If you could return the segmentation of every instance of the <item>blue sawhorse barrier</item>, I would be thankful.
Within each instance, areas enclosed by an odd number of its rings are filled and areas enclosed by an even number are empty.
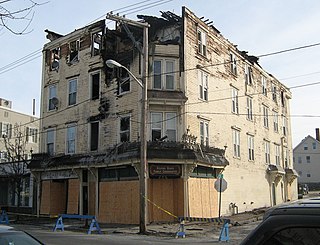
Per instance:
[[[223,224],[223,226],[220,233],[219,240],[220,241],[224,241],[228,242],[229,240],[229,229],[230,219],[214,218],[205,218],[187,217],[179,217],[178,219],[180,223],[178,232],[176,234],[176,238],[180,237],[185,238],[186,235],[185,230],[185,221],[195,221],[210,222],[219,224]]]
[[[0,224],[7,224],[8,226],[9,222],[9,221],[7,213],[5,210],[2,210],[0,218]]]
[[[65,231],[64,230],[63,218],[76,219],[84,219],[91,220],[91,221],[87,234],[91,234],[93,232],[91,231],[96,231],[100,234],[101,234],[101,230],[99,225],[95,216],[91,215],[87,215],[69,214],[61,214],[59,215],[53,230],[54,232],[58,230],[56,229],[61,229],[61,231]]]

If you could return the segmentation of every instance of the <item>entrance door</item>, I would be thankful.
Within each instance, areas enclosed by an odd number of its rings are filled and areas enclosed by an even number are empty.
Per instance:
[[[272,184],[272,188],[271,186],[272,190],[272,206],[276,205],[276,186],[274,182]]]

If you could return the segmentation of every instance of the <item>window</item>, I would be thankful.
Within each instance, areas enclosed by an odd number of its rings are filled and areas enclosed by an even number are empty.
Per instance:
[[[286,102],[285,99],[285,95],[284,91],[281,91],[281,106],[284,107],[285,107]]]
[[[239,114],[238,96],[238,90],[236,88],[232,88],[232,112],[236,114]]]
[[[298,163],[300,163],[301,165],[302,161],[302,159],[299,155],[298,159]]]
[[[208,74],[203,71],[199,70],[199,85],[200,99],[207,101],[208,101],[208,76],[209,78]]]
[[[277,103],[277,88],[275,84],[272,84],[272,100]]]
[[[70,125],[67,127],[66,148],[67,148],[66,151],[67,154],[71,154],[75,153],[76,139],[76,126],[74,125]]]
[[[57,107],[56,90],[56,85],[51,85],[49,88],[49,93],[48,100],[49,98],[48,105],[48,110],[50,111],[56,109]]]
[[[94,100],[99,99],[100,93],[100,72],[98,72],[90,74],[91,86],[91,99]]]
[[[275,163],[276,165],[280,165],[280,145],[276,144],[275,145]]]
[[[92,35],[92,56],[95,56],[100,54],[100,51],[102,47],[102,32],[97,32]]]
[[[315,142],[312,143],[312,148],[314,149],[318,148],[315,146],[317,146]]]
[[[39,129],[35,128],[26,127],[26,141],[32,143],[37,143],[38,141],[38,130]]]
[[[266,164],[270,164],[270,142],[265,140],[264,139],[265,151],[265,160]]]
[[[248,135],[248,160],[253,161],[254,161],[254,136],[250,135]]]
[[[273,119],[274,132],[278,132],[279,128],[278,119],[278,113],[274,111],[273,113],[273,117],[274,121]]]
[[[263,106],[263,125],[266,129],[267,128],[269,127],[268,118],[268,107],[264,105]]]
[[[130,116],[128,116],[120,118],[120,142],[129,142],[130,140]]]
[[[308,150],[308,144],[304,144],[304,147],[303,145],[304,150]]]
[[[247,64],[245,64],[245,80],[246,84],[251,85],[252,85],[252,70],[251,66],[250,66]]]
[[[309,173],[305,175],[309,178],[311,177],[311,174]]]
[[[79,61],[78,52],[79,54],[80,44],[80,40],[76,40],[69,43],[69,55],[67,64],[68,63],[73,64]]]
[[[0,163],[7,162],[8,160],[8,156],[6,151],[0,151]]]
[[[172,60],[154,60],[153,65],[153,88],[156,89],[160,89],[173,90],[175,87],[175,80],[174,65],[174,61]]]
[[[311,163],[311,157],[310,156],[306,156],[306,161],[307,163]]]
[[[261,75],[262,90],[262,94],[266,96],[267,96],[267,80],[265,76]]]
[[[201,55],[206,56],[207,54],[206,36],[206,34],[203,30],[199,29],[198,30],[198,53],[203,54]]]
[[[201,145],[204,145],[209,146],[209,126],[208,122],[200,121],[200,141]]]
[[[4,138],[5,137],[9,139],[12,137],[12,124],[3,122],[1,123],[0,124],[1,136],[0,138]]]
[[[287,118],[284,116],[282,116],[283,118],[282,122],[283,120],[283,135],[286,136],[288,132],[286,131],[288,130],[287,127]]]
[[[47,131],[47,141],[46,139],[47,147],[47,152],[49,155],[53,155],[54,153],[54,145],[55,137],[55,133],[54,129],[50,129],[48,130]]]
[[[176,113],[172,112],[164,112],[166,113],[158,112],[152,112],[151,115],[151,128],[152,132],[151,133],[152,141],[157,141],[163,138],[164,137],[169,141],[176,141],[177,139],[177,130]],[[165,120],[162,119],[165,118]]]
[[[99,134],[99,122],[91,122],[90,125],[90,150],[93,151],[98,150]]]
[[[232,129],[233,146],[233,149],[234,157],[240,158],[240,131],[236,129]]]
[[[232,74],[237,75],[237,62],[236,57],[234,53],[230,53],[230,58],[231,72]]]
[[[253,101],[251,97],[247,97],[247,120],[252,121],[253,121]]]
[[[76,104],[77,90],[77,78],[75,78],[70,80],[69,81],[69,89],[68,104],[71,105],[72,105]]]
[[[121,69],[117,69],[119,74],[118,75],[118,93],[119,95],[130,91],[130,77],[128,71],[126,69],[120,68]],[[130,70],[130,66],[128,65],[125,67],[129,70]]]
[[[51,51],[50,63],[51,65],[51,70],[57,70],[59,69],[60,57],[60,47],[58,47],[52,50]]]

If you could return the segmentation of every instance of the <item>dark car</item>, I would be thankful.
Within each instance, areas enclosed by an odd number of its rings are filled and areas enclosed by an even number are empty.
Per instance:
[[[45,245],[39,241],[35,238],[29,234],[23,231],[17,230],[10,226],[4,225],[0,225],[0,244],[3,245]]]
[[[308,199],[302,199],[270,208],[265,214],[262,222],[244,239],[240,245],[311,245],[320,244],[320,198],[312,198]]]

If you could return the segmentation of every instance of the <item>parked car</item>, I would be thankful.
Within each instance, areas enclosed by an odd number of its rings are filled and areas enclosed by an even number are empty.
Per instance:
[[[309,245],[320,244],[320,198],[312,198],[308,199],[302,199],[270,208],[265,214],[262,222],[242,241],[241,245]]]
[[[3,245],[44,245],[44,243],[42,243],[38,240],[26,232],[15,229],[13,227],[5,225],[0,225],[0,244]]]

